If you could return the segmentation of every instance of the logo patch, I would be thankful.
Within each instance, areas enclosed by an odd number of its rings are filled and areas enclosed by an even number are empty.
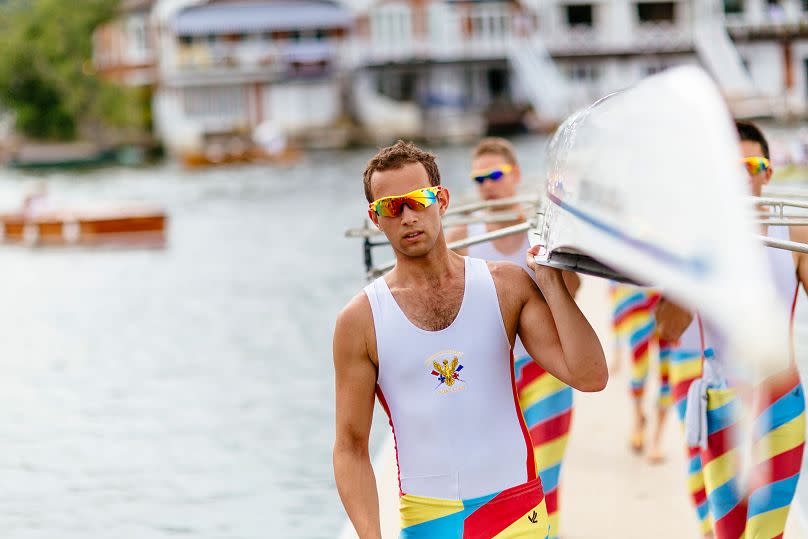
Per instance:
[[[462,362],[463,354],[460,352],[450,350],[436,353],[427,360],[427,366],[432,368],[430,374],[436,378],[438,383],[436,389],[439,393],[444,394],[458,391],[466,389],[466,382],[461,376],[461,372],[464,368]]]

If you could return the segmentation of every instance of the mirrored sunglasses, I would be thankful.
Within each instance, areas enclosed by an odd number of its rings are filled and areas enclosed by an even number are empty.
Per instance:
[[[481,184],[487,180],[498,181],[506,174],[511,172],[513,168],[511,165],[505,164],[500,166],[484,170],[472,171],[471,178],[478,183]]]
[[[375,200],[369,204],[369,211],[383,217],[396,217],[400,215],[405,205],[416,211],[422,210],[437,202],[437,194],[443,188],[440,186],[432,186],[434,187],[423,188],[412,191],[403,195],[385,197]]]

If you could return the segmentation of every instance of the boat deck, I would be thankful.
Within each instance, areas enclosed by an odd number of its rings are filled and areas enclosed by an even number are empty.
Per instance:
[[[586,539],[619,537],[629,539],[679,539],[700,537],[696,517],[687,495],[683,439],[678,422],[672,409],[666,425],[664,446],[667,456],[665,463],[653,466],[629,451],[628,436],[631,424],[631,404],[628,390],[629,364],[624,360],[617,366],[610,357],[611,377],[607,387],[602,393],[588,394],[576,393],[572,430],[562,474],[561,509],[561,539]],[[398,515],[396,475],[392,443],[388,439],[374,462],[380,496],[382,528],[384,539],[398,538]],[[580,305],[600,337],[608,354],[612,351],[607,283],[602,279],[584,277],[578,300]],[[785,539],[808,539],[804,524],[804,512],[792,509],[785,535]],[[649,414],[653,411],[652,399],[656,392],[655,377],[653,371],[649,377],[647,409]],[[348,523],[340,534],[340,539],[356,538]]]

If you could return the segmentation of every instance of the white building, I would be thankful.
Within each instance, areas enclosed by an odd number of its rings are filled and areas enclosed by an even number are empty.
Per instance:
[[[540,31],[554,59],[579,92],[594,97],[632,84],[644,76],[674,65],[697,63],[707,68],[724,92],[735,112],[741,115],[760,115],[805,114],[808,89],[806,62],[808,55],[808,2],[797,0],[682,0],[660,1],[636,0],[541,0]]]
[[[527,113],[552,126],[577,108],[667,67],[696,63],[708,68],[738,115],[806,115],[808,107],[808,0],[429,0],[169,0],[123,0],[125,17],[96,35],[96,68],[125,75],[125,81],[154,79],[157,87],[154,102],[155,126],[170,149],[203,147],[208,140],[249,132],[267,120],[288,134],[346,133],[334,127],[347,116],[381,142],[397,136],[449,139],[477,137],[488,130],[521,124]],[[156,59],[155,71],[136,68]]]
[[[528,104],[525,87],[515,80],[511,66],[514,55],[533,52],[531,41],[538,27],[536,11],[516,0],[484,0],[472,2],[438,1],[427,2],[379,0],[352,5],[358,17],[355,37],[356,93],[356,112],[366,126],[383,134],[384,124],[373,125],[376,118],[386,110],[391,118],[396,105],[400,108],[400,117],[411,119],[406,124],[420,136],[440,139],[478,136],[492,123],[518,123]],[[548,77],[557,76],[550,64]],[[552,98],[549,90],[543,97]]]
[[[764,0],[725,0],[726,26],[733,39],[754,82],[756,89],[773,103],[774,114],[805,117],[808,112],[808,0],[782,0],[778,1]]]
[[[262,1],[194,0],[159,0],[154,10],[154,22],[158,36],[158,70],[159,82],[154,101],[156,128],[170,150],[175,153],[197,152],[213,141],[239,141],[239,137],[248,136],[259,125],[269,121],[277,129],[291,135],[311,138],[318,133],[330,134],[343,113],[340,69],[344,63],[352,21],[350,11],[328,0],[266,0]]]

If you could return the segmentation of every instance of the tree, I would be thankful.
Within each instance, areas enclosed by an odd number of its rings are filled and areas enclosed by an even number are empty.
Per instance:
[[[0,58],[0,105],[9,109],[16,115],[16,129],[24,135],[40,139],[71,140],[81,131],[99,132],[102,126],[127,126],[137,121],[138,116],[132,109],[133,100],[129,99],[129,90],[103,82],[92,73],[92,31],[101,23],[115,16],[120,0],[9,0],[4,3],[0,2],[0,50],[4,51]]]

